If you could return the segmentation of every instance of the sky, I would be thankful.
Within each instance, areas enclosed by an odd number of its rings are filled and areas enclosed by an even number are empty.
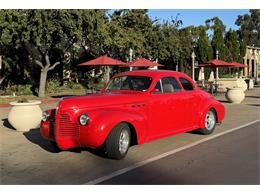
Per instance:
[[[178,14],[178,19],[182,20],[183,24],[182,28],[191,25],[197,26],[205,24],[205,20],[212,18],[216,16],[220,18],[226,27],[226,31],[230,28],[237,30],[239,27],[235,24],[236,18],[237,20],[238,15],[243,15],[249,13],[249,10],[241,9],[188,9],[149,9],[148,12],[149,16],[153,19],[157,18],[161,20],[161,21],[166,20],[172,21],[171,20],[172,17],[174,19]]]

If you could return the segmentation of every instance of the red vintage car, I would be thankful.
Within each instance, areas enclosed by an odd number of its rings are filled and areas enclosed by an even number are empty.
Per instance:
[[[143,70],[141,71],[135,71],[125,72],[118,75],[114,76],[101,92],[102,93],[75,97],[64,98],[60,101],[55,109],[43,112],[43,115],[40,129],[43,137],[49,140],[61,150],[65,150],[76,147],[104,148],[108,157],[116,159],[122,159],[126,155],[128,150],[131,145],[140,144],[180,133],[197,130],[203,134],[209,134],[213,132],[215,125],[223,120],[225,113],[224,106],[213,98],[210,94],[199,89],[190,77],[182,73],[178,72],[162,70]]]

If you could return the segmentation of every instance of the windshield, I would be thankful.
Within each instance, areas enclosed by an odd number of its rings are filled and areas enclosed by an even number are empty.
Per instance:
[[[119,90],[132,90],[146,92],[149,87],[152,81],[152,79],[151,77],[141,76],[119,76],[121,77],[116,77],[113,79],[111,81],[106,88],[105,92],[106,91]]]

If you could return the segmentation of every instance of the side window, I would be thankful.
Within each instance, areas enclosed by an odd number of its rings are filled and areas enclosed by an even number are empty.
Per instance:
[[[162,78],[162,83],[163,93],[171,93],[181,91],[181,87],[179,85],[177,81],[174,77],[166,77]]]
[[[156,84],[154,88],[155,89],[159,90],[158,91],[157,93],[162,93],[161,84],[160,80],[161,81],[160,79]]]
[[[179,79],[182,85],[182,86],[185,90],[186,91],[192,91],[194,88],[191,82],[184,78],[181,78]]]

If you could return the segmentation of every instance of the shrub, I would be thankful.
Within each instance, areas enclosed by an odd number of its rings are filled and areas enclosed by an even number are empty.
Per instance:
[[[105,82],[101,82],[97,84],[96,85],[96,89],[100,89],[105,87],[104,86],[107,84]]]
[[[28,103],[29,102],[28,99],[24,98],[20,98],[22,99],[18,99],[17,102],[20,103]]]
[[[33,93],[31,89],[32,87],[33,86],[29,84],[26,84],[22,85],[12,85],[6,89],[4,94],[8,95],[12,95],[14,93],[17,95],[32,95]]]
[[[56,93],[61,91],[61,86],[60,88],[61,83],[57,80],[55,79],[51,79],[47,81],[47,90],[45,90],[49,93]]]
[[[69,82],[65,83],[62,87],[61,84],[58,80],[52,79],[53,80],[49,80],[47,84],[47,93],[52,94],[64,92],[70,92],[76,90],[85,90],[83,86],[81,84],[72,82]]]
[[[94,83],[93,81],[89,81],[87,85],[87,88],[90,89],[96,89],[94,90],[99,89],[100,89],[104,87],[106,84],[105,82]]]
[[[222,74],[218,76],[221,78],[234,78],[236,76],[232,74]]]
[[[84,88],[81,84],[72,82],[67,82],[63,87],[63,89],[72,89],[77,90],[84,89]]]

